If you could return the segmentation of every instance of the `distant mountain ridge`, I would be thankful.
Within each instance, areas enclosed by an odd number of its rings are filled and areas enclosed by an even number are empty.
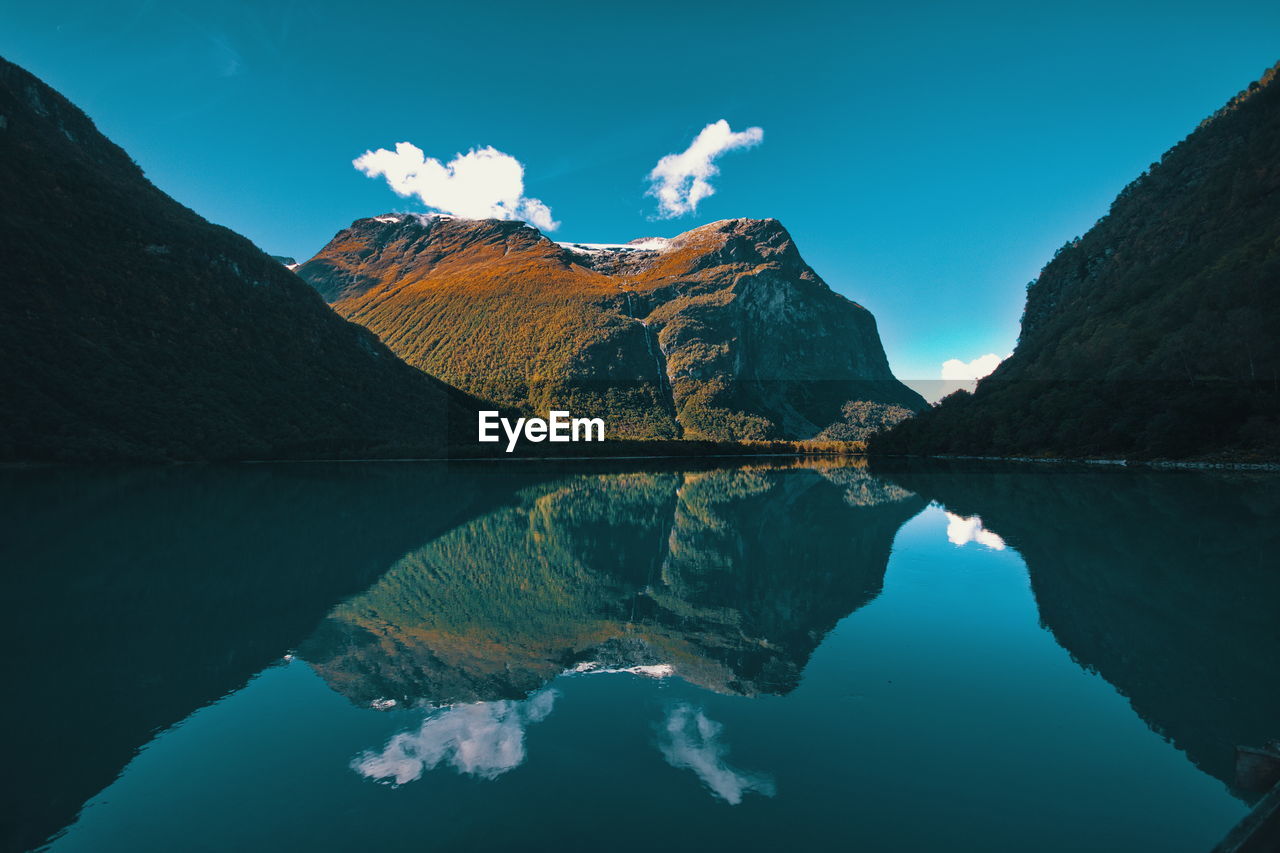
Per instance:
[[[0,279],[0,461],[187,460],[399,454],[437,455],[445,451],[451,424],[474,436],[476,401],[400,361],[371,333],[336,316],[308,286],[246,239],[201,218],[154,187],[125,152],[101,135],[85,113],[26,71],[0,58],[0,235],[5,250]]]
[[[1222,454],[1280,458],[1280,84],[1276,65],[1207,120],[1119,194],[1109,210],[1085,235],[1064,245],[1028,289],[1020,339],[1013,355],[978,385],[975,394],[951,394],[939,407],[874,440],[872,450],[883,453],[1167,457]]]
[[[842,418],[842,406],[854,399],[921,410],[924,400],[893,378],[870,312],[831,290],[804,261],[787,231],[775,220],[724,219],[668,239],[643,239],[627,244],[556,243],[522,222],[388,213],[356,221],[296,271],[344,316],[369,328],[406,361],[485,399],[539,413],[555,407],[606,418],[611,438],[808,439]]]

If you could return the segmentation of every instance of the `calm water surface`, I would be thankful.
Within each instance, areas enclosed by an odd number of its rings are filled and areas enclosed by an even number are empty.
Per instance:
[[[994,466],[867,468],[785,462],[737,467],[313,465],[106,471],[9,471],[0,476],[6,531],[0,544],[4,588],[6,791],[1,814],[6,848],[75,851],[854,849],[866,851],[1206,851],[1250,808],[1250,795],[1233,789],[1233,747],[1280,737],[1278,498],[1275,476]]]

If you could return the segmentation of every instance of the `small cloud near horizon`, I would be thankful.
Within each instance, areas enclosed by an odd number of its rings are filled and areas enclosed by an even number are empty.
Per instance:
[[[416,197],[426,206],[442,213],[469,219],[496,219],[525,221],[543,231],[555,230],[561,224],[554,220],[550,207],[540,200],[524,196],[524,165],[514,157],[489,146],[473,149],[465,154],[458,154],[447,163],[425,156],[423,150],[408,142],[398,142],[394,151],[386,149],[371,150],[352,161],[353,167],[370,177],[384,177],[392,190],[402,197]]]
[[[658,199],[658,218],[669,219],[695,212],[699,202],[716,192],[709,180],[720,173],[714,161],[727,151],[755,147],[763,141],[763,130],[758,126],[734,133],[725,119],[706,125],[685,151],[663,156],[647,176],[651,184],[646,194]]]
[[[904,383],[922,395],[929,404],[936,405],[944,398],[960,390],[974,392],[979,380],[987,376],[1012,353],[1003,358],[993,353],[988,353],[967,362],[957,359],[950,359],[942,363],[938,378],[928,379],[902,379]]]
[[[941,365],[941,380],[978,380],[992,373],[1003,360],[1003,358],[993,353],[988,353],[966,362],[954,358],[946,361]]]

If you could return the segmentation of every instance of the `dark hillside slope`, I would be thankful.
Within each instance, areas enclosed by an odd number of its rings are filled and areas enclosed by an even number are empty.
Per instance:
[[[1088,233],[1063,247],[1030,286],[1016,352],[975,390],[948,396],[938,408],[900,427],[872,444],[873,451],[994,455],[1181,457],[1219,454],[1280,457],[1280,84],[1274,67],[1172,149],[1117,197],[1110,210]]]
[[[343,456],[390,452],[442,452],[449,423],[475,430],[471,398],[401,362],[368,331],[340,318],[300,279],[237,234],[207,222],[154,187],[124,151],[102,136],[84,113],[29,73],[0,58],[0,431],[0,461],[58,461],[127,459],[186,460],[288,456]]]

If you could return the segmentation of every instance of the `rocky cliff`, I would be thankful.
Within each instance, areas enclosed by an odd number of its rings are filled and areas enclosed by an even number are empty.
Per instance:
[[[356,221],[297,271],[343,315],[371,329],[403,359],[465,390],[498,403],[537,412],[558,408],[606,418],[610,437],[676,437],[720,439],[810,438],[842,418],[842,407],[852,400],[921,408],[923,400],[892,377],[871,312],[832,291],[804,261],[787,231],[775,220],[726,219],[668,239],[648,239],[620,245],[556,243],[522,222],[390,214]]]

